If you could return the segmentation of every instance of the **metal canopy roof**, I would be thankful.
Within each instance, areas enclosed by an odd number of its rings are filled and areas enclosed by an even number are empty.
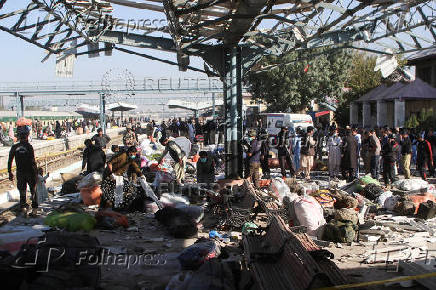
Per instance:
[[[138,107],[135,105],[120,102],[116,102],[116,103],[109,104],[107,105],[107,109],[111,111],[129,111],[137,109]]]
[[[49,55],[62,53],[79,55],[105,51],[109,54],[112,49],[171,64],[179,65],[181,70],[191,69],[208,73],[210,75],[223,75],[219,65],[222,48],[238,45],[243,48],[244,66],[248,70],[262,55],[269,54],[279,55],[291,50],[325,46],[351,47],[383,53],[390,47],[395,54],[417,51],[427,48],[436,42],[435,23],[436,1],[428,0],[330,0],[326,1],[312,0],[120,0],[31,0],[23,1],[23,9],[16,11],[4,11],[8,0],[0,0],[0,29],[48,51]],[[129,11],[141,14],[147,19],[152,12],[166,19],[167,26],[159,27],[144,22],[132,21]],[[150,48],[177,53],[177,60],[164,59],[147,54],[142,48]],[[209,65],[202,68],[190,67],[189,62],[190,55],[201,56]],[[118,11],[120,7],[123,15],[119,15]],[[128,50],[125,46],[135,47]]]

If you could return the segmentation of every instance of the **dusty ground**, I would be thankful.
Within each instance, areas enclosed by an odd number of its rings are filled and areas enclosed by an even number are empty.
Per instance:
[[[133,228],[127,229],[105,230],[93,230],[90,234],[96,236],[102,245],[114,254],[121,254],[122,261],[103,263],[101,270],[101,288],[114,290],[133,289],[164,289],[173,275],[181,271],[177,256],[183,249],[195,242],[196,238],[188,239],[175,239],[168,234],[163,226],[159,225],[152,214],[135,213],[127,215],[132,222]],[[375,264],[362,264],[364,253],[374,248],[372,243],[355,243],[351,245],[343,244],[339,247],[332,242],[327,249],[335,255],[334,261],[349,279],[349,283],[354,283],[381,280],[397,277],[403,275],[398,272],[392,271],[391,265],[387,265],[383,263]],[[58,206],[61,202],[53,202],[42,206],[44,212],[41,217],[32,219],[24,219],[15,216],[13,211],[5,212],[2,216],[4,221],[8,220],[13,225],[26,224],[30,225],[43,223],[43,217],[53,208]],[[367,289],[404,289],[397,285],[389,286],[379,285]],[[200,229],[198,237],[207,236],[209,229]],[[61,181],[59,180],[47,186],[55,186],[60,185]],[[377,247],[389,246],[387,243],[379,243]],[[408,289],[425,289],[420,286],[414,286]],[[429,249],[436,249],[436,245],[429,245]],[[126,256],[130,264],[123,261]],[[234,242],[228,245],[238,246]],[[140,263],[141,254],[143,258]]]

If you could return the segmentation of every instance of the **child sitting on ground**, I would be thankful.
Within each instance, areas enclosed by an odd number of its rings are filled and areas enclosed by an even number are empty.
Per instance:
[[[48,192],[46,186],[46,181],[49,176],[49,174],[48,172],[46,176],[43,176],[43,170],[42,168],[38,168],[37,171],[38,174],[37,179],[37,190],[38,204],[40,204],[44,202],[48,197]]]

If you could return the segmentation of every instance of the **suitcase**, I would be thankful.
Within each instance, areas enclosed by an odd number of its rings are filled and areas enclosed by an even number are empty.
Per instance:
[[[417,214],[418,217],[422,219],[431,219],[435,217],[436,213],[436,204],[432,201],[429,200],[429,201],[421,203],[419,206]]]

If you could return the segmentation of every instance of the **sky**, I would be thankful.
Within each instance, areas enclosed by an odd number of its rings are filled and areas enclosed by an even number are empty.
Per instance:
[[[178,67],[119,52],[114,50],[113,56],[109,57],[102,55],[97,58],[89,58],[85,55],[79,56],[76,61],[73,78],[60,78],[55,76],[55,58],[53,55],[50,59],[43,63],[40,62],[46,55],[44,50],[36,46],[0,30],[0,82],[32,82],[75,81],[91,80],[100,81],[105,73],[111,69],[127,69],[138,79],[143,79],[149,77],[172,77],[176,78],[181,77],[204,77],[205,74],[191,71],[183,72],[179,72]],[[115,5],[115,15],[128,15],[133,18],[138,19],[162,19],[165,14],[142,11],[139,13],[134,9],[126,8]],[[0,13],[18,10],[26,7],[28,0],[8,0]],[[144,50],[145,53],[164,58],[176,61],[175,55],[170,53],[165,53],[158,51]],[[191,58],[191,65],[202,68],[204,63],[198,59]]]
[[[139,80],[151,77],[191,78],[202,77],[206,76],[202,73],[190,71],[184,72],[180,72],[177,66],[170,65],[113,50],[113,56],[109,57],[102,55],[97,58],[89,58],[85,55],[78,57],[74,68],[74,78],[60,78],[55,76],[55,56],[50,57],[48,61],[41,63],[46,54],[44,50],[4,32],[0,31],[0,82],[47,82],[70,81],[80,81],[91,80],[100,82],[104,74],[111,69],[127,69]],[[126,15],[131,19],[165,19],[165,15],[160,13],[114,5],[114,16],[120,18],[125,19]],[[0,13],[26,8],[27,3],[31,0],[8,0]],[[170,60],[176,61],[175,55],[154,50],[135,50]],[[203,68],[203,63],[201,59],[191,57],[191,65],[196,67]],[[347,3],[351,0],[343,0]]]

